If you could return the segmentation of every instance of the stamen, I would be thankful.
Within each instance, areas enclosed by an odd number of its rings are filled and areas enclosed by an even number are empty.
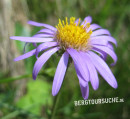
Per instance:
[[[86,30],[90,27],[90,25],[88,22],[86,25],[86,20],[84,25],[80,25],[80,18],[77,25],[75,22],[75,17],[71,17],[69,23],[68,22],[67,18],[66,16],[65,20],[66,21],[62,20],[62,23],[60,19],[59,20],[59,24],[56,26],[57,30],[55,37],[55,39],[63,49],[70,48],[68,47],[74,48],[74,49],[83,51],[88,49],[90,47],[89,42],[90,35],[92,34],[92,30],[91,29],[88,33]]]
[[[68,21],[66,16],[66,25],[68,25]]]
[[[63,26],[65,26],[64,20],[62,20]]]

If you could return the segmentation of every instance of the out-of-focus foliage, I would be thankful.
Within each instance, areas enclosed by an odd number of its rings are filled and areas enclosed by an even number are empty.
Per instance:
[[[111,69],[114,74],[116,78],[118,83],[118,87],[116,90],[111,87],[100,77],[100,82],[99,89],[94,92],[90,84],[90,94],[89,99],[93,99],[115,97],[124,98],[124,103],[98,104],[100,105],[74,106],[74,100],[83,100],[80,90],[77,77],[74,68],[73,64],[71,64],[68,70],[61,89],[60,91],[59,98],[57,102],[57,106],[55,114],[55,119],[98,119],[96,118],[105,119],[126,119],[130,118],[129,114],[130,106],[129,90],[130,76],[130,57],[129,53],[130,49],[130,42],[129,38],[130,28],[130,1],[128,0],[67,0],[24,0],[27,2],[28,12],[28,19],[34,21],[47,23],[55,26],[57,23],[59,18],[69,17],[73,16],[77,18],[82,18],[82,19],[88,15],[91,15],[93,19],[93,23],[96,23],[110,31],[112,36],[115,37],[118,43],[118,46],[115,51],[118,57],[118,63],[113,67]],[[44,66],[38,77],[36,81],[32,81],[32,78],[27,78],[28,81],[25,94],[18,102],[14,103],[16,89],[13,89],[11,83],[1,84],[0,91],[0,115],[2,115],[3,119],[31,119],[50,118],[51,114],[51,110],[53,110],[53,103],[56,103],[52,95],[51,97],[51,88],[54,74],[60,57],[55,53]],[[37,32],[40,28],[35,27],[31,27],[31,30],[27,28],[19,23],[15,24],[16,31],[15,35],[26,36],[31,36]],[[24,60],[26,73],[30,75],[33,69],[33,66],[36,60],[35,56]],[[22,55],[23,51],[24,43],[16,41],[17,48],[18,48]],[[27,45],[26,51],[33,49],[32,43]],[[108,64],[113,61],[108,57]],[[4,74],[0,74],[1,79]]]
[[[32,81],[28,82],[27,88],[27,92],[25,96],[20,99],[17,103],[17,105],[18,107],[26,110],[35,114],[39,115],[42,109],[42,106],[47,106],[45,105],[51,106],[52,104],[51,92],[50,88],[51,90],[51,85],[48,83],[44,81],[40,80],[36,81]]]

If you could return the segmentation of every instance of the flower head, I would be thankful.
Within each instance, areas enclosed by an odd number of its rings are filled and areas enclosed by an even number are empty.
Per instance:
[[[87,50],[89,46],[89,41],[91,33],[92,35],[92,30],[91,30],[87,32],[87,30],[90,26],[90,23],[88,23],[84,25],[80,25],[80,20],[79,18],[78,23],[75,23],[75,18],[73,17],[70,18],[70,22],[69,24],[66,16],[65,22],[63,19],[62,23],[60,19],[59,20],[59,24],[56,26],[57,30],[55,35],[55,39],[59,44],[62,48],[66,50],[67,48],[71,48],[75,49],[79,51],[85,51]]]
[[[99,81],[97,72],[99,72],[102,77],[108,82],[108,84],[114,88],[117,88],[117,82],[114,76],[108,66],[105,62],[107,55],[110,55],[114,61],[113,65],[117,62],[117,57],[114,51],[113,44],[117,45],[116,41],[111,35],[108,30],[101,28],[99,25],[95,24],[91,24],[92,20],[91,16],[87,16],[82,23],[80,19],[75,20],[74,16],[73,18],[72,16],[68,21],[67,16],[64,21],[59,19],[59,22],[57,26],[56,24],[56,28],[52,26],[47,24],[39,23],[32,21],[27,22],[32,25],[40,27],[45,27],[38,32],[38,33],[31,37],[26,37],[12,36],[11,39],[18,40],[25,42],[30,42],[31,44],[32,42],[35,47],[35,49],[20,56],[13,60],[18,61],[29,57],[33,55],[36,55],[37,59],[33,69],[33,79],[35,80],[40,70],[47,60],[55,53],[59,50],[63,50],[63,53],[57,67],[53,82],[52,91],[52,95],[55,96],[59,91],[63,81],[66,71],[68,63],[69,57],[71,57],[74,63],[75,69],[78,77],[81,90],[83,98],[87,100],[89,93],[89,82],[90,82],[94,90],[97,90],[99,85]],[[39,58],[38,56],[39,52],[43,51],[46,50]],[[42,43],[38,46],[36,46],[36,43]]]

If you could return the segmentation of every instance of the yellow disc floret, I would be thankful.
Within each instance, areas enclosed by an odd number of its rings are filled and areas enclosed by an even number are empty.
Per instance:
[[[79,23],[75,23],[75,18],[73,17],[70,18],[70,22],[69,24],[66,16],[65,22],[63,19],[62,22],[59,18],[59,22],[57,26],[56,25],[57,31],[55,37],[55,39],[63,49],[69,48],[73,48],[79,51],[79,50],[84,51],[86,51],[89,47],[89,40],[91,33],[92,35],[92,30],[91,30],[87,32],[87,30],[90,26],[90,23],[87,23],[87,25],[85,20],[84,24],[86,25],[80,25],[80,18],[78,22]]]

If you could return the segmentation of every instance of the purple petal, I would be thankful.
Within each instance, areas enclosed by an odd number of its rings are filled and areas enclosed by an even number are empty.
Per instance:
[[[10,37],[10,39],[17,40],[25,42],[30,42],[34,43],[39,42],[45,42],[54,41],[54,39],[52,38],[44,38],[30,37],[23,37],[17,36],[14,36]]]
[[[36,43],[32,43],[34,47],[37,47],[37,44]],[[35,37],[35,36],[36,35],[32,36]]]
[[[56,43],[58,42],[45,42],[47,43],[43,43],[39,45],[36,49],[36,55],[38,58],[38,53],[46,49],[51,47],[59,45]]]
[[[85,62],[88,68],[90,77],[90,81],[94,90],[97,90],[99,86],[99,81],[98,77],[97,72],[89,57],[84,53],[83,54],[84,58],[86,59]]]
[[[54,34],[55,32],[49,29],[40,29],[42,30],[38,31],[38,33],[42,33],[41,32],[49,34]]]
[[[91,24],[87,31],[89,31],[91,28],[92,31],[98,29],[102,27],[97,24]]]
[[[103,58],[105,58],[104,53],[104,52],[100,51],[95,48],[92,48],[92,50],[96,52]],[[106,54],[107,53],[105,53],[105,54]]]
[[[112,50],[114,50],[113,45],[110,43],[108,43],[107,46],[109,48]]]
[[[85,17],[84,21],[88,22],[86,23],[91,23],[92,21],[92,17],[90,16],[86,16],[88,17]]]
[[[91,44],[93,48],[93,44],[94,45],[98,46],[102,46],[102,45],[107,47],[114,51],[113,46],[111,43],[106,40],[102,40],[102,42],[100,42],[100,39],[96,39],[96,40],[91,38]],[[106,60],[107,56],[107,53],[104,52],[95,48],[94,48],[91,49],[95,51],[99,54],[100,54],[103,59]]]
[[[57,95],[57,94],[59,91],[63,81],[67,67],[69,56],[69,55],[66,51],[62,56],[57,67],[53,82],[52,90],[52,94],[53,96]]]
[[[34,50],[33,50],[22,55],[14,59],[14,61],[17,61],[25,59],[29,57],[30,57],[35,54],[36,50],[35,48]]]
[[[79,19],[81,18],[79,18],[75,20],[76,26],[79,22]],[[80,21],[81,23],[81,20]]]
[[[90,51],[87,51],[89,52],[85,55],[88,55],[95,67],[102,76],[108,83],[110,85],[114,88],[117,88],[117,82],[114,76],[106,63],[96,54]]]
[[[106,53],[111,56],[114,61],[114,63],[112,65],[116,64],[117,60],[117,57],[114,51],[105,46],[100,46],[94,45],[92,46],[100,51],[102,51]]]
[[[105,29],[98,29],[100,30],[93,31],[91,35],[91,37],[101,35],[105,34],[106,35],[111,35],[109,31]]]
[[[85,58],[84,62],[86,63],[86,67],[88,68],[89,72],[90,73],[86,75],[90,75],[90,81],[92,85],[94,90],[97,90],[99,85],[99,82],[97,72],[95,68],[91,62],[89,58],[85,53],[81,52],[81,55],[82,53],[84,60]],[[80,84],[82,84],[83,87],[86,87],[86,82],[79,71],[76,65],[74,63],[76,71]]]
[[[50,34],[54,34],[55,32],[49,29],[40,29],[42,30],[38,31],[38,33],[42,32]]]
[[[92,48],[92,50],[98,53],[104,61],[106,61],[107,55],[108,54],[104,52],[95,48]]]
[[[43,38],[47,37],[45,38],[50,37],[54,37],[54,35],[48,34],[37,34],[33,36],[36,37],[45,37]]]
[[[53,54],[59,50],[59,47],[54,47],[56,48],[53,48],[45,52],[39,57],[35,63],[33,70],[33,79],[35,80],[37,76],[38,73],[42,67],[45,63],[51,56]]]
[[[88,82],[86,82],[86,86],[85,87],[81,85],[83,84],[80,83],[80,87],[82,95],[82,96],[84,99],[84,100],[88,99],[89,93],[89,87]]]
[[[96,40],[100,42],[106,42],[104,41],[110,42],[116,45],[117,47],[117,42],[116,41],[113,37],[109,36],[94,36],[96,37],[91,37],[91,40]]]
[[[86,86],[87,83],[85,82],[89,82],[85,80],[82,76],[78,68],[77,69],[77,65],[74,63],[75,68],[76,72],[77,75],[80,83],[83,87],[87,87]]]
[[[107,43],[107,45],[106,46],[112,50],[113,52],[114,50],[113,45],[111,43]],[[107,57],[107,53],[106,53],[102,51],[99,52],[102,52],[103,56],[102,58],[106,61]],[[110,65],[113,66],[113,64]]]
[[[89,75],[87,67],[84,65],[84,60],[82,58],[81,54],[75,50],[71,48],[72,49],[67,49],[68,52],[71,56],[74,62],[74,63],[79,70],[83,78],[87,81],[89,81],[89,77],[88,73]]]
[[[54,27],[50,25],[46,24],[40,23],[33,21],[28,21],[28,24],[35,26],[40,27],[42,26],[54,31],[58,30]]]
[[[93,47],[93,45],[103,45],[107,46],[108,42],[107,40],[103,40],[97,39],[96,40],[93,38],[91,38],[90,41]]]
[[[86,16],[88,17],[85,17],[84,21],[80,24],[83,25],[85,26],[87,23],[91,23],[92,21],[92,17],[90,16]]]

